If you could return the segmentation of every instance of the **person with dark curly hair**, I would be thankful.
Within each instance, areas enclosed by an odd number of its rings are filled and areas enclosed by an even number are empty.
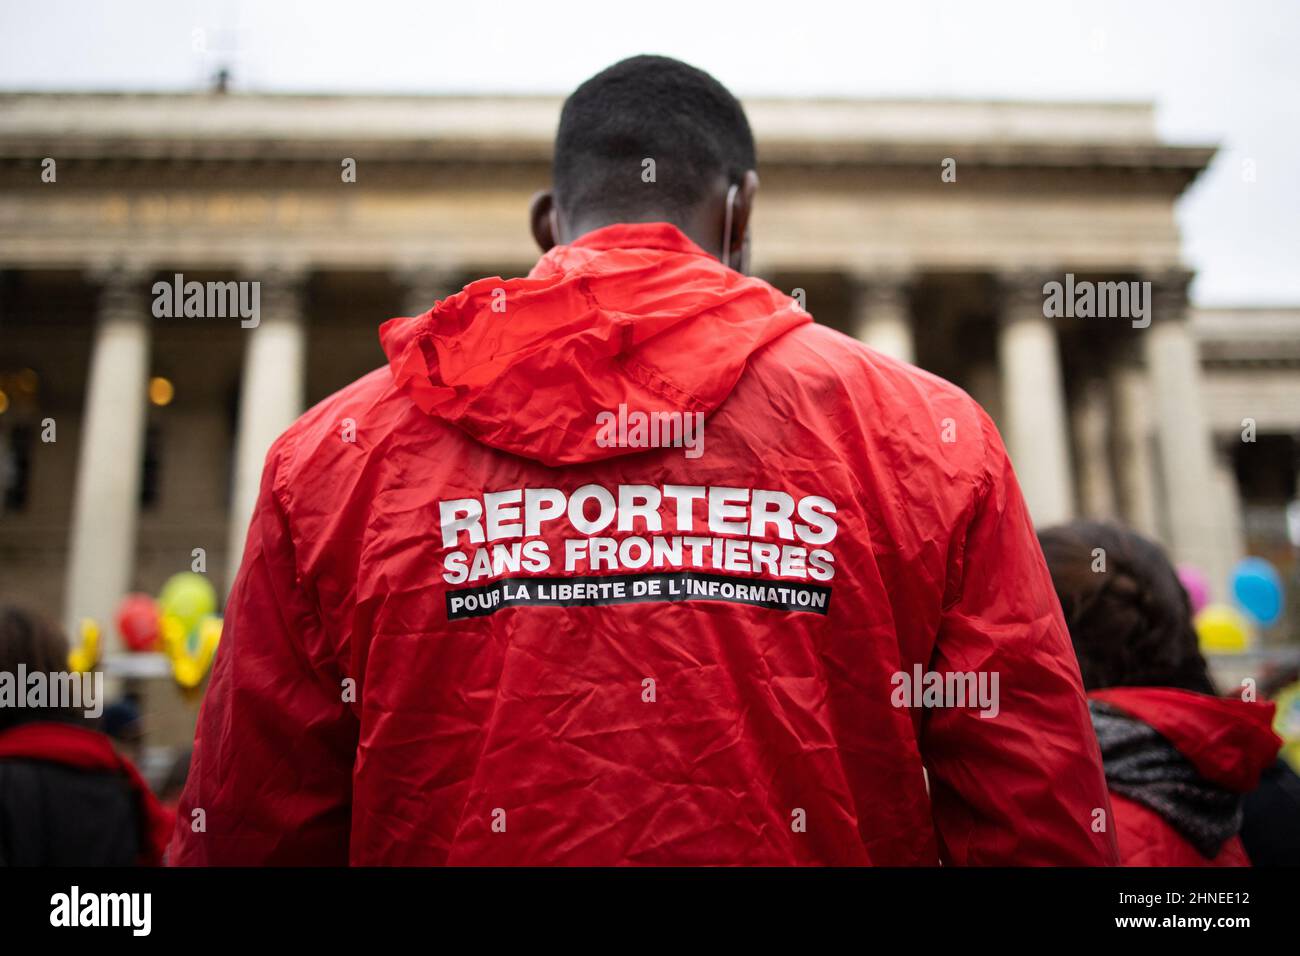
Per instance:
[[[1171,563],[1158,545],[1127,529],[1097,522],[1077,522],[1040,531],[1039,537],[1077,656],[1102,756],[1123,866],[1250,866],[1241,838],[1243,797],[1255,789],[1264,770],[1273,762],[1281,741],[1272,731],[1273,703],[1217,696],[1193,626],[1190,602]]]

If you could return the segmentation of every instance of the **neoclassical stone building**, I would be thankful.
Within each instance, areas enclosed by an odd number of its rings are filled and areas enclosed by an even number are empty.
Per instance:
[[[557,98],[306,96],[199,93],[134,95],[0,94],[0,401],[0,595],[58,611],[69,624],[85,614],[105,619],[126,590],[154,591],[201,548],[219,592],[228,587],[268,444],[304,408],[383,362],[375,327],[391,315],[415,313],[477,276],[523,274],[535,259],[524,216],[531,192],[546,185]],[[1247,547],[1289,561],[1282,509],[1296,494],[1296,439],[1300,431],[1300,310],[1190,311],[1174,203],[1212,159],[1214,148],[1161,143],[1150,105],[793,100],[747,103],[759,142],[762,186],[756,221],[755,270],[787,291],[801,288],[816,319],[958,382],[987,407],[1002,428],[1036,520],[1044,524],[1082,515],[1119,518],[1162,539],[1179,559],[1203,566],[1217,582]],[[1150,281],[1153,321],[1144,329],[1123,318],[1047,318],[1042,287],[1070,273],[1081,281]],[[237,317],[154,317],[151,287],[180,273],[187,280],[258,281],[261,323],[246,329]],[[1246,419],[1256,423],[1258,441],[1242,441]]]

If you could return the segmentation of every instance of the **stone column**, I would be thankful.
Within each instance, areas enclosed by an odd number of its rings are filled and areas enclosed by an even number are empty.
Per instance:
[[[1020,274],[1001,278],[1001,318],[998,336],[998,350],[1002,381],[1002,406],[1005,441],[1034,523],[1041,527],[1069,520],[1074,514],[1074,492],[1068,445],[1068,422],[1056,330],[1044,313],[1043,275]]]
[[[418,316],[429,310],[438,301],[460,290],[460,286],[456,283],[458,272],[448,267],[439,267],[410,265],[398,269],[392,274],[401,291],[401,314],[405,316]]]
[[[1112,520],[1117,514],[1111,466],[1109,424],[1113,419],[1106,382],[1098,378],[1092,378],[1083,385],[1072,408],[1072,418],[1081,511],[1084,516],[1096,520]]]
[[[1120,360],[1112,372],[1110,384],[1114,426],[1112,435],[1121,513],[1129,526],[1143,535],[1154,538],[1162,538],[1157,501],[1152,443],[1153,439],[1150,388],[1145,369],[1141,362],[1130,358]]]
[[[1152,276],[1152,318],[1150,327],[1142,331],[1150,375],[1156,431],[1158,437],[1162,493],[1168,517],[1167,542],[1176,561],[1192,563],[1207,571],[1215,567],[1224,543],[1215,540],[1215,521],[1206,519],[1218,506],[1210,436],[1203,411],[1198,348],[1186,316],[1187,290],[1192,274],[1179,270]]]
[[[1221,442],[1213,442],[1215,492],[1217,496],[1216,514],[1219,520],[1216,537],[1219,546],[1216,551],[1217,564],[1205,569],[1211,580],[1212,597],[1221,600],[1228,598],[1228,579],[1235,564],[1245,556],[1245,539],[1241,497],[1232,455],[1233,443],[1240,440],[1239,433],[1234,432]]]
[[[306,348],[305,324],[302,312],[303,272],[290,269],[274,269],[244,277],[260,283],[260,318],[257,326],[246,330],[247,337],[240,392],[233,489],[228,542],[226,591],[232,586],[243,555],[248,524],[257,499],[267,450],[303,410]]]
[[[914,335],[910,312],[911,277],[901,273],[884,272],[859,274],[852,278],[853,305],[850,331],[858,340],[891,357],[910,363],[915,359]]]
[[[95,273],[100,292],[81,427],[65,592],[64,624],[70,640],[76,641],[81,618],[92,617],[102,626],[105,653],[122,649],[113,620],[116,607],[133,582],[150,357],[150,307],[143,270],[116,268]]]

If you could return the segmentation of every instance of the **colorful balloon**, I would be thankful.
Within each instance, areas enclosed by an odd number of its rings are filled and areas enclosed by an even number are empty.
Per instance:
[[[1233,654],[1245,651],[1249,643],[1250,623],[1236,608],[1223,604],[1210,604],[1194,617],[1194,626],[1198,636],[1201,650],[1206,653]]]
[[[160,594],[158,605],[162,615],[177,617],[184,626],[186,633],[196,628],[204,617],[213,614],[216,609],[216,593],[209,580],[203,575],[191,572],[181,572],[168,579]]]
[[[1274,566],[1264,558],[1248,557],[1236,564],[1231,579],[1233,596],[1244,611],[1255,621],[1263,626],[1270,626],[1280,620],[1283,604],[1283,595],[1281,578]]]
[[[178,656],[188,652],[187,643],[187,630],[180,618],[170,614],[164,614],[161,619],[160,627],[163,651],[170,657],[174,659]]]
[[[1199,613],[1209,602],[1209,581],[1205,573],[1195,566],[1187,564],[1180,564],[1177,569],[1178,576],[1189,597],[1191,608],[1193,614]]]
[[[193,632],[187,633],[181,620],[171,614],[163,619],[163,628],[167,652],[171,659],[174,678],[181,687],[188,690],[198,687],[209,670],[215,655],[222,628],[222,618],[210,615],[204,618]],[[191,648],[191,636],[195,639]]]
[[[159,634],[159,617],[158,608],[153,598],[148,595],[140,593],[132,593],[125,596],[119,604],[115,618],[116,626],[128,649],[134,652],[144,652],[154,649],[157,643]]]
[[[68,657],[69,668],[71,672],[85,673],[90,672],[98,660],[101,634],[100,627],[94,619],[88,618],[83,618],[80,623],[80,639],[77,645],[70,650]]]

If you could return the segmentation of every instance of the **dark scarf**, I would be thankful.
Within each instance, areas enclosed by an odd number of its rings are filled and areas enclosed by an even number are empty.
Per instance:
[[[1214,859],[1226,841],[1238,833],[1242,820],[1241,796],[1204,779],[1172,744],[1151,727],[1100,701],[1089,701],[1090,713],[1102,754],[1105,775],[1109,789],[1154,811],[1208,859]]]

